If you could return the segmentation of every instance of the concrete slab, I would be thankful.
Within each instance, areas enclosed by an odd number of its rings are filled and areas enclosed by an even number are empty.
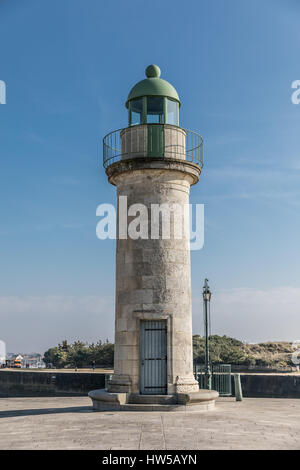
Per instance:
[[[36,398],[0,398],[0,449],[96,449],[100,450],[127,449],[165,450],[216,449],[300,449],[300,399],[261,399],[249,398],[237,403],[233,398],[217,399],[216,408],[205,413],[189,412],[182,413],[170,412],[166,413],[156,412],[105,412],[93,413],[89,397],[66,397]]]

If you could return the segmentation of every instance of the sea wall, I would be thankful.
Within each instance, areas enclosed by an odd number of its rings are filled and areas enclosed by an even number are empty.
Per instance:
[[[18,371],[0,370],[0,397],[29,396],[86,396],[89,391],[105,387],[105,373],[92,372],[88,373],[82,372],[60,372]],[[243,395],[244,397],[289,398],[300,398],[300,374],[291,375],[259,374],[249,373],[251,374],[241,374],[241,380]],[[232,376],[232,393],[235,394],[233,375]]]
[[[259,374],[250,373],[248,374],[241,374],[241,382],[243,395],[244,397],[289,398],[300,398],[300,374],[291,375]],[[235,395],[233,375],[232,376],[232,393]]]
[[[0,397],[29,396],[85,396],[91,390],[97,389],[105,387],[105,374],[96,372],[86,373],[67,372],[19,371],[0,370]]]

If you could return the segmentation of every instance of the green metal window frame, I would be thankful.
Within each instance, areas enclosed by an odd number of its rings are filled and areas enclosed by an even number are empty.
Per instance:
[[[164,97],[163,104],[163,123],[166,124],[167,122],[167,99],[168,98]]]
[[[175,100],[168,97],[165,97],[165,121],[167,124],[179,126],[179,103]],[[175,124],[173,123],[168,123],[168,101],[174,102],[176,105],[176,120]]]
[[[138,124],[132,124],[132,102],[135,101],[135,100],[130,100],[128,104],[128,118],[129,126],[143,124],[147,124],[147,100],[148,96],[143,96],[142,99],[142,120],[143,121]],[[163,97],[163,117],[162,122],[158,123],[161,124],[168,124],[167,120],[168,106],[168,100],[176,103],[177,111],[177,120],[176,124],[169,124],[179,126],[179,104],[177,101],[167,97]],[[136,101],[137,100],[142,98],[136,98]],[[150,98],[153,95],[149,95]]]
[[[142,117],[143,115],[142,120],[143,120],[142,124],[146,124],[147,122],[147,97],[145,96],[142,98],[143,102],[143,110]]]

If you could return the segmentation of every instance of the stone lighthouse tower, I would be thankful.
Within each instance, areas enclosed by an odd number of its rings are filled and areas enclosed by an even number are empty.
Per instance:
[[[128,127],[108,134],[103,140],[104,166],[109,182],[116,186],[118,205],[117,221],[115,335],[114,373],[106,389],[89,392],[95,410],[128,409],[181,409],[191,406],[195,409],[207,409],[213,406],[218,395],[216,391],[200,390],[193,374],[190,253],[188,210],[190,187],[198,182],[202,166],[202,139],[200,135],[179,126],[180,99],[176,90],[171,84],[160,78],[160,68],[154,64],[146,68],[146,78],[136,84],[130,92],[126,104],[128,111]]]

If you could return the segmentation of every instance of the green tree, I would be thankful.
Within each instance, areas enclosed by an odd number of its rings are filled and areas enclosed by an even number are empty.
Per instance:
[[[56,368],[91,367],[93,363],[97,366],[101,366],[112,367],[114,359],[114,345],[107,340],[104,344],[100,340],[95,344],[93,343],[89,345],[81,341],[76,341],[69,345],[65,339],[63,342],[56,347],[48,349],[44,355],[44,360],[47,364],[52,363]]]
[[[58,347],[54,347],[47,350],[44,355],[44,362],[47,364],[53,364],[54,367],[58,368],[62,368],[66,366],[67,362],[67,352],[66,352],[62,350]]]

